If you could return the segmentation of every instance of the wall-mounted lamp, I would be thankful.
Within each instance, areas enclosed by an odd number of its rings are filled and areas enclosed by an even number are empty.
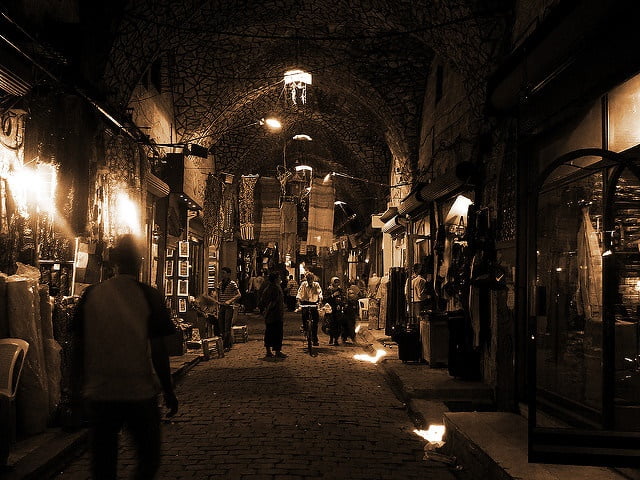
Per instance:
[[[265,125],[269,128],[273,130],[279,130],[283,127],[280,121],[274,117],[268,117],[266,118],[262,118],[258,123],[261,125]]]

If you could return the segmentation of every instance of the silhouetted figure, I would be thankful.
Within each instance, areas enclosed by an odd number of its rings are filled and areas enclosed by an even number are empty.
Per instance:
[[[343,322],[342,320],[343,310],[346,300],[345,293],[341,286],[340,279],[337,277],[332,277],[331,282],[327,290],[326,297],[326,301],[331,307],[330,318],[328,332],[330,339],[328,344],[338,346]]]
[[[265,327],[264,342],[266,350],[266,357],[274,357],[285,358],[286,356],[281,352],[283,337],[284,296],[280,286],[280,279],[278,273],[270,273],[259,302],[259,307],[263,314],[265,321]],[[275,353],[270,350],[273,349]]]
[[[111,257],[118,273],[108,280],[88,287],[84,292],[76,308],[73,324],[74,337],[73,378],[76,395],[81,389],[82,397],[87,403],[91,433],[92,479],[117,479],[118,436],[121,429],[126,428],[130,433],[138,455],[135,479],[153,479],[160,465],[160,413],[157,396],[162,389],[165,406],[170,409],[168,416],[174,415],[178,409],[178,402],[173,389],[168,354],[163,337],[176,333],[160,291],[137,280],[141,259],[132,236],[124,236],[113,250]]]

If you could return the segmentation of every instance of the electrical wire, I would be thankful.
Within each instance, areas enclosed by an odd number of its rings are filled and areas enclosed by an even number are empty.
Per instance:
[[[413,36],[417,34],[448,27],[455,25],[461,25],[473,21],[477,21],[484,15],[476,14],[472,14],[447,21],[424,26],[410,30],[402,31],[389,31],[368,35],[363,34],[359,35],[298,35],[256,34],[235,32],[224,30],[208,29],[204,26],[192,27],[187,26],[183,23],[179,24],[171,24],[166,22],[162,22],[140,15],[129,13],[127,16],[136,20],[143,21],[153,25],[183,32],[201,35],[206,34],[231,37],[261,40],[328,41],[329,42],[334,41],[338,42],[368,40],[384,40],[395,37]],[[497,11],[488,10],[483,12],[488,18],[493,13],[501,13]]]

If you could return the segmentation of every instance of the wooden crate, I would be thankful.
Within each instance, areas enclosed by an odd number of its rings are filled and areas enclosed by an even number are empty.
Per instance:
[[[248,341],[248,329],[247,325],[242,325],[238,326],[232,326],[232,332],[234,343],[243,343]]]
[[[213,357],[214,358],[219,358],[224,357],[224,353],[223,342],[221,337],[212,337],[201,340],[204,359],[208,360]]]

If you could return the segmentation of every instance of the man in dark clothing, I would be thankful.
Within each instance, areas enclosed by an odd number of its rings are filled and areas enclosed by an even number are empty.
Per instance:
[[[339,339],[341,332],[343,310],[346,300],[345,294],[342,288],[338,277],[333,277],[327,290],[326,301],[331,307],[331,313],[326,315],[330,315],[329,329],[328,333],[330,338],[329,345],[339,346]]]
[[[161,388],[170,417],[178,411],[178,402],[173,389],[167,349],[163,337],[174,333],[175,329],[159,291],[137,280],[141,259],[132,236],[124,236],[113,250],[111,257],[117,269],[116,276],[86,289],[76,308],[73,324],[74,338],[73,370],[74,392],[81,393],[88,404],[91,430],[92,472],[94,479],[115,479],[117,472],[118,435],[123,426],[130,432],[138,454],[137,479],[152,479],[160,466],[160,413],[156,397]]]
[[[259,303],[259,307],[263,314],[265,321],[265,327],[264,342],[266,350],[266,357],[271,357],[286,358],[286,355],[281,352],[283,337],[284,297],[280,286],[280,282],[278,273],[270,273],[261,297]],[[272,347],[276,354],[271,351]]]

